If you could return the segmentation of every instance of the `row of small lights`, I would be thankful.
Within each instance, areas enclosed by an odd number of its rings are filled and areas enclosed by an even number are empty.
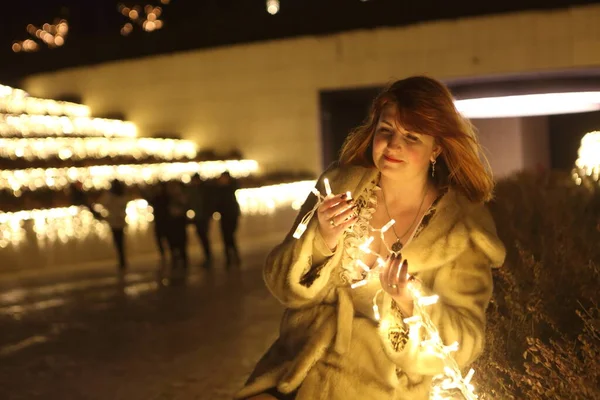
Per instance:
[[[89,158],[99,159],[109,157],[130,156],[136,159],[154,157],[163,160],[195,159],[197,152],[195,143],[191,141],[170,139],[148,138],[138,138],[134,139],[124,138],[61,138],[0,139],[0,158],[18,159],[22,158],[29,161],[40,159],[59,158],[63,160],[73,159],[78,160]]]
[[[131,122],[112,119],[92,118],[90,108],[81,104],[31,97],[27,92],[0,84],[0,137],[27,136],[54,136],[73,135],[111,137],[137,137],[137,127]]]
[[[85,167],[53,168],[37,168],[17,170],[0,170],[0,189],[11,190],[16,197],[20,196],[25,188],[31,191],[47,188],[54,190],[60,190],[75,182],[82,182],[83,190],[102,189],[108,189],[113,180],[120,179],[127,185],[136,185],[152,184],[162,181],[179,180],[185,183],[189,183],[193,175],[197,173],[204,179],[214,178],[226,171],[230,172],[233,177],[246,177],[258,171],[258,163],[253,160],[227,160],[223,161],[216,161],[172,163],[117,165],[105,165]]]
[[[24,221],[32,221],[32,229],[38,239],[38,243],[42,246],[58,241],[65,243],[69,240],[85,238],[93,234],[105,240],[110,237],[110,228],[96,219],[92,213],[86,208],[77,206],[71,206],[62,208],[25,210],[16,212],[0,213],[0,248],[4,248],[10,245],[17,246],[26,241],[26,231]],[[126,209],[126,221],[130,232],[147,230],[148,225],[153,219],[152,211],[145,200],[139,199],[128,202]]]
[[[6,137],[21,136],[54,136],[73,135],[90,136],[113,137],[137,137],[137,127],[131,122],[112,119],[81,117],[73,117],[49,115],[33,115],[23,114],[19,115],[5,114],[0,114],[0,136]]]
[[[575,163],[575,167],[572,173],[572,177],[576,184],[581,185],[584,179],[590,179],[600,185],[600,131],[594,131],[588,133],[582,138],[578,152],[578,157]]]
[[[61,208],[27,210],[16,212],[0,213],[0,248],[4,248],[10,245],[16,246],[24,242],[26,237],[24,221],[33,221],[32,227],[40,243],[53,242],[57,240],[64,242],[73,239],[83,239],[91,235],[96,235],[104,239],[110,238],[110,230],[108,225],[102,223],[94,217],[89,210],[83,207],[72,206]],[[298,210],[307,195],[314,186],[315,181],[301,181],[292,183],[268,186],[257,188],[240,189],[236,191],[236,196],[241,208],[242,215],[270,215],[283,208],[288,207]],[[139,199],[128,202],[126,210],[126,221],[129,231],[144,231],[153,219],[153,210],[146,200]],[[94,208],[106,217],[106,211],[99,207]],[[193,210],[188,212],[188,218],[193,218]],[[213,218],[217,219],[221,216],[216,212]]]
[[[0,85],[0,113],[15,114],[19,114],[23,113],[35,115],[72,116],[70,117],[90,117],[91,111],[89,107],[84,105],[75,103],[55,100],[32,97],[26,92],[20,89],[16,89],[8,86]]]
[[[34,190],[44,188],[61,189],[75,182],[81,182],[83,190],[108,189],[112,180],[121,179],[126,185],[141,184],[153,184],[159,181],[179,180],[187,184],[197,172],[203,179],[214,178],[227,170],[236,178],[248,176],[258,170],[258,162],[251,160],[218,161],[132,165],[107,165],[77,168],[62,168],[11,170],[0,171],[0,189],[10,189],[16,197],[21,196],[24,189]],[[25,91],[0,85],[0,110],[55,114],[51,115],[0,115],[0,135],[19,134],[23,136],[77,134],[111,136],[136,136],[135,124],[121,121],[89,118],[89,108],[71,103],[64,103],[30,97]],[[194,142],[169,139],[89,138],[58,137],[54,138],[28,138],[0,139],[0,157],[33,159],[57,156],[62,159],[99,157],[110,157],[126,155],[136,158],[151,155],[165,159],[182,158],[194,158],[197,154]],[[0,213],[0,247],[24,240],[23,221],[30,219],[34,221],[33,229],[37,235],[52,240],[58,239],[62,241],[92,231],[106,235],[106,227],[98,222],[87,209],[74,206],[60,209],[22,211],[14,213]],[[134,226],[152,221],[151,210],[145,200],[136,200],[127,206],[127,223]],[[248,197],[243,189],[240,193],[242,210],[260,213],[268,212],[281,199],[261,202]],[[253,195],[257,195],[256,189],[249,189]],[[283,191],[290,194],[289,187]]]
[[[13,42],[12,47],[13,52],[33,52],[39,50],[40,46],[36,40],[38,40],[42,43],[46,44],[49,48],[56,48],[64,45],[66,37],[69,31],[69,25],[67,20],[63,19],[56,19],[53,24],[45,23],[39,28],[32,24],[27,25],[26,30],[34,39],[28,39]]]
[[[136,5],[132,7],[128,7],[123,4],[118,4],[118,11],[120,13],[131,21],[124,24],[120,31],[121,35],[126,36],[132,32],[134,28],[134,24],[140,25],[145,32],[150,32],[161,29],[164,25],[164,21],[160,19],[163,11],[160,6],[146,5],[142,8],[142,6]],[[161,4],[165,5],[169,4],[171,0],[161,0]],[[143,10],[145,15],[141,15]]]

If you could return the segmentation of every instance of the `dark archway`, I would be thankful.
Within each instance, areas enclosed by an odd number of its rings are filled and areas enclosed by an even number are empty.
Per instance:
[[[352,129],[358,126],[365,121],[370,107],[373,100],[379,92],[381,88],[363,88],[359,89],[355,89],[332,91],[321,91],[320,98],[322,145],[322,167],[325,168],[338,158],[339,152],[345,139]]]

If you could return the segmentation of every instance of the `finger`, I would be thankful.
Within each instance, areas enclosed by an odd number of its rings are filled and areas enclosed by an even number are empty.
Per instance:
[[[318,210],[320,212],[324,212],[328,210],[332,207],[336,205],[344,202],[347,196],[346,192],[332,197],[326,198],[320,206]]]
[[[388,271],[388,282],[391,284],[397,284],[397,277],[399,266],[400,261],[400,257],[396,254],[392,254],[391,260],[390,263],[390,267]]]
[[[389,271],[390,265],[391,255],[388,255],[387,259],[386,257],[385,263],[379,275],[381,284],[383,285],[381,286],[385,288],[387,287],[389,282],[388,281]]]
[[[326,218],[330,219],[335,217],[339,222],[343,221],[343,218],[340,218],[342,214],[351,209],[355,206],[351,200],[341,202],[327,210],[323,214]]]
[[[408,264],[407,260],[404,260],[399,270],[399,284],[405,285],[408,281]]]
[[[341,223],[346,221],[355,216],[356,212],[356,207],[352,204],[348,204],[348,206],[343,208],[340,212],[335,215],[336,220],[340,222]]]
[[[338,220],[338,217],[335,218],[334,221],[336,224],[336,229],[343,230],[341,231],[345,230],[351,226],[358,220],[358,216],[354,215],[353,216],[351,215],[349,219],[345,220],[341,220],[343,221],[341,223],[337,223],[335,221]]]
[[[406,284],[406,277],[405,273],[404,276],[402,270],[404,263],[401,256],[398,256],[396,266],[394,279],[396,284],[400,287],[404,287]]]
[[[387,285],[388,284],[392,283],[390,280],[390,276],[391,276],[390,272],[392,268],[393,264],[394,256],[396,256],[392,253],[393,254],[390,254],[386,260],[386,262],[383,270],[382,273],[384,275],[384,279]]]
[[[381,272],[379,273],[385,276],[383,277],[387,279],[387,272],[389,268],[391,256],[391,255],[392,254],[388,255],[384,261],[384,265],[381,268]]]
[[[394,283],[395,283],[400,286],[405,285],[406,281],[406,276],[402,274],[402,268],[404,264],[401,259],[401,257],[398,257],[398,261],[395,266],[394,275]]]

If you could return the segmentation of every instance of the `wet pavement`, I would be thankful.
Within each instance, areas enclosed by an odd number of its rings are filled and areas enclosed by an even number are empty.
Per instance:
[[[269,295],[262,281],[261,268],[266,253],[282,236],[291,223],[292,213],[272,217],[256,217],[242,222],[239,234],[243,260],[242,266],[226,269],[218,259],[212,270],[206,270],[200,266],[201,257],[197,248],[192,249],[192,264],[186,273],[160,266],[155,253],[142,252],[133,255],[129,270],[122,277],[117,273],[111,260],[86,260],[82,263],[29,265],[21,261],[21,268],[0,270],[0,399],[229,399],[242,384],[257,360],[276,337],[282,307]]]

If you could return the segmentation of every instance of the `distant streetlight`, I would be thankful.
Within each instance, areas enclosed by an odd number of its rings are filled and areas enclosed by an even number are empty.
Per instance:
[[[267,0],[266,3],[267,12],[272,15],[274,15],[278,13],[280,9],[280,4],[279,0]]]

